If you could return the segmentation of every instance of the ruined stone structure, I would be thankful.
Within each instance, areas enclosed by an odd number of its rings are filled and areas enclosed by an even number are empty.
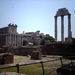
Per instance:
[[[36,60],[41,60],[42,58],[42,53],[39,51],[33,51],[31,55],[31,59]]]
[[[1,53],[0,56],[0,64],[3,65],[1,64],[5,65],[3,64],[9,64],[13,63],[14,58],[13,60],[14,55],[10,53]]]
[[[57,27],[57,17],[61,16],[61,40],[63,43],[64,39],[64,16],[67,15],[68,17],[68,42],[72,41],[71,40],[71,33],[72,35],[71,30],[71,15],[67,9],[65,8],[60,8],[62,9],[58,9],[58,10],[55,16],[54,15],[55,21],[55,39],[57,42],[57,32],[58,34]]]
[[[51,43],[40,47],[42,50],[42,54],[45,55],[54,55],[67,56],[75,56],[75,45],[73,43],[69,42],[70,43],[66,42],[53,42]]]
[[[31,55],[33,51],[40,51],[41,53],[42,49],[40,48],[40,46],[19,46],[19,47],[16,46],[16,47],[7,47],[7,48],[6,47],[2,49],[0,49],[0,54],[2,54],[2,53],[12,53],[13,55],[23,55],[23,56]],[[5,49],[6,48],[6,49]]]
[[[37,42],[35,43],[40,44],[40,41],[43,37],[43,35],[39,33],[41,32],[39,30],[35,32],[29,32],[23,33],[23,40],[26,40],[30,43]]]
[[[23,42],[22,37],[23,39],[22,35],[17,33],[17,25],[15,23],[15,25],[10,23],[10,25],[9,23],[7,27],[0,28],[0,47],[7,46],[22,46]]]

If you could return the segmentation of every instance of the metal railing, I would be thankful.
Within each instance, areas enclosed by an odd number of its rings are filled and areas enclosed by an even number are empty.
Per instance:
[[[16,67],[17,69],[17,73],[20,73],[20,66],[24,66],[29,65],[36,64],[40,63],[41,65],[42,71],[42,75],[46,75],[51,73],[55,71],[57,69],[54,69],[46,73],[45,74],[44,63],[49,62],[57,61],[60,60],[61,64],[61,66],[63,66],[63,62],[62,59],[64,58],[57,58],[59,59],[45,61],[35,62],[22,64],[17,64],[10,66],[0,67],[0,69],[3,69]]]

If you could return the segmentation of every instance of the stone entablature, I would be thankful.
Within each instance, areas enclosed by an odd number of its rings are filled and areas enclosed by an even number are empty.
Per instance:
[[[64,8],[60,8],[60,10],[59,8],[56,14],[56,16],[59,16],[64,15],[62,16],[70,14],[68,10],[69,9]]]

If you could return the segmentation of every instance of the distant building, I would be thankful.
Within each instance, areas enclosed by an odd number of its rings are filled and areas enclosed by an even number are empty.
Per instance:
[[[23,40],[26,40],[31,43],[36,42],[39,44],[40,44],[40,40],[42,39],[44,35],[42,33],[41,35],[39,30],[35,32],[27,32],[24,34],[23,35]]]
[[[22,46],[23,44],[22,37],[23,39],[22,34],[18,34],[17,31],[17,25],[15,23],[15,25],[10,23],[10,25],[9,23],[7,27],[0,28],[0,47],[5,46]]]

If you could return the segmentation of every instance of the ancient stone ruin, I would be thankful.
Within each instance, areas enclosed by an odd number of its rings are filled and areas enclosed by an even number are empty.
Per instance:
[[[71,40],[72,33],[71,30],[71,15],[68,10],[69,9],[63,8],[59,9],[58,10],[55,16],[54,15],[55,23],[55,40],[57,41],[58,36],[57,38],[58,34],[57,27],[57,19],[60,15],[61,17],[61,40],[63,43],[64,39],[64,16],[66,16],[67,14],[68,18],[68,40],[66,41],[70,42]]]
[[[36,60],[41,60],[42,58],[42,53],[39,51],[33,51],[31,55],[31,59]]]
[[[14,58],[13,60],[13,54],[9,53],[1,53],[0,56],[0,64],[2,65],[6,64],[10,64],[13,63]]]

